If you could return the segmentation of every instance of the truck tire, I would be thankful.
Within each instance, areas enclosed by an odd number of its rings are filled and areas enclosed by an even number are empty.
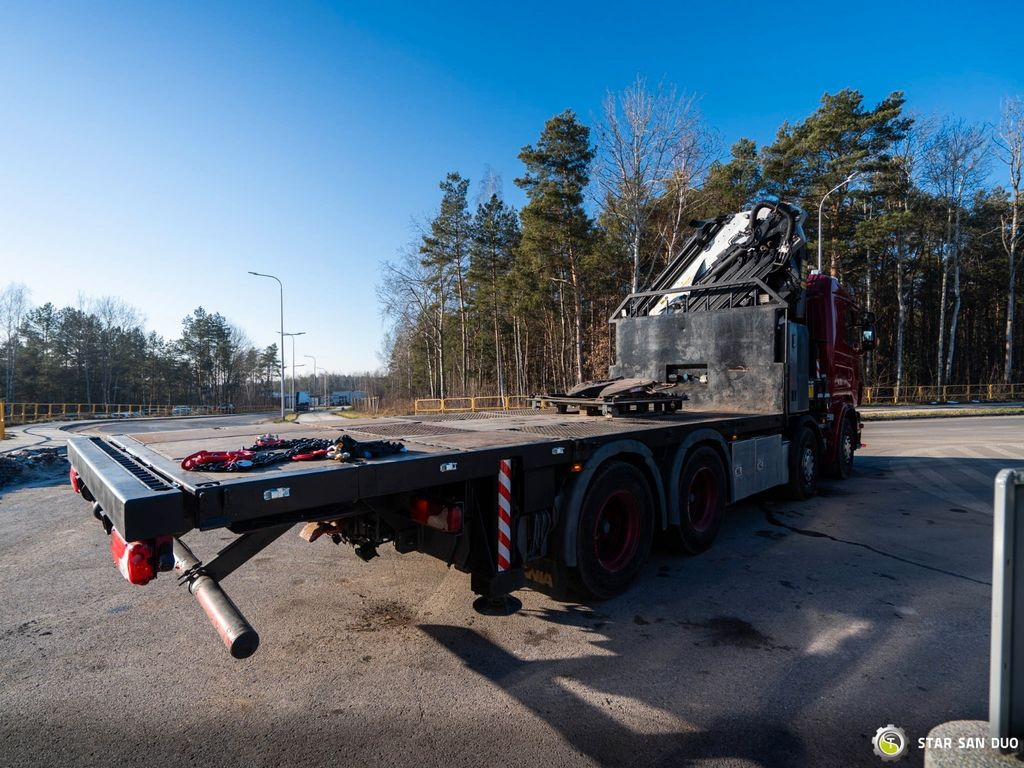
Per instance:
[[[820,454],[817,436],[810,426],[805,425],[798,428],[791,445],[789,471],[789,489],[791,497],[798,500],[805,500],[815,495],[817,488]]]
[[[708,549],[716,538],[722,524],[727,498],[727,491],[725,470],[717,452],[708,446],[703,446],[696,449],[687,459],[679,478],[679,525],[669,529],[681,549],[690,554],[698,554]]]
[[[841,423],[836,451],[836,460],[829,465],[829,476],[839,479],[846,479],[850,477],[853,471],[854,455],[856,448],[856,436],[852,419],[845,417]]]
[[[597,599],[607,599],[624,591],[637,575],[648,557],[652,545],[654,508],[650,487],[642,472],[634,466],[625,462],[613,461],[600,469],[591,482],[583,501],[578,522],[576,582],[582,591]]]

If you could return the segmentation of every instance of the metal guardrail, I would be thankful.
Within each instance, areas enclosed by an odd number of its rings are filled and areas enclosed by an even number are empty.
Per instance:
[[[414,414],[459,413],[489,411],[503,411],[529,408],[532,398],[527,396],[481,396],[473,397],[431,398],[418,399],[414,401]]]
[[[223,409],[218,406],[204,405],[162,405],[131,403],[126,404],[7,402],[0,401],[0,438],[4,427],[58,420],[135,418],[148,417],[180,417],[200,415],[225,415],[273,410],[274,405],[242,406]]]
[[[926,404],[934,402],[945,403],[952,402],[969,402],[973,400],[1002,401],[1024,399],[1024,382],[1013,384],[989,384],[929,386],[881,387],[864,387],[864,405],[899,404]]]

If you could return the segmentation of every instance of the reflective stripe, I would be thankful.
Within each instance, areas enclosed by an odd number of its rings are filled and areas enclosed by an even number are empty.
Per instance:
[[[511,465],[510,460],[501,460],[499,465],[498,486],[498,547],[497,570],[500,572],[509,570],[511,558]]]

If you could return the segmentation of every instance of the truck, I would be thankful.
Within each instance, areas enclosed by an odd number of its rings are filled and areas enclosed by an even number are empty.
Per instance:
[[[295,412],[305,412],[310,410],[311,404],[311,396],[309,391],[297,391],[295,394]]]
[[[109,534],[114,559],[125,580],[142,585],[169,571],[197,598],[231,654],[241,659],[255,652],[260,637],[222,588],[223,579],[298,524],[305,539],[348,544],[367,562],[387,543],[400,553],[426,553],[468,574],[478,611],[501,614],[516,610],[515,591],[530,585],[553,595],[605,599],[626,591],[644,567],[655,537],[666,538],[684,553],[697,557],[714,544],[729,504],[775,488],[802,500],[815,494],[820,473],[849,478],[861,433],[862,356],[875,346],[874,319],[834,277],[803,268],[807,250],[800,208],[771,201],[695,224],[694,234],[646,290],[627,295],[613,314],[615,357],[607,379],[536,397],[530,409],[279,424],[281,439],[323,437],[341,430],[359,444],[387,441],[403,450],[344,461],[287,461],[231,473],[185,468],[196,451],[225,451],[253,439],[253,426],[70,438],[71,483]],[[202,560],[192,552],[204,532],[225,528],[237,537],[212,557]]]

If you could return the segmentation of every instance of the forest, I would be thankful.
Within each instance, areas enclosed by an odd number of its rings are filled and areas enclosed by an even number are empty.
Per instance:
[[[741,210],[760,200],[785,200],[803,207],[809,254],[823,253],[822,271],[845,282],[865,309],[876,313],[879,344],[866,361],[867,384],[902,389],[919,385],[1010,383],[1021,381],[1021,253],[1024,248],[1021,191],[1024,103],[1019,96],[993,106],[993,124],[972,124],[954,115],[927,118],[911,114],[900,91],[872,105],[853,89],[824,94],[816,111],[801,120],[781,125],[773,142],[763,147],[741,138],[723,155],[694,98],[665,83],[651,86],[640,76],[628,89],[608,95],[595,125],[586,125],[570,110],[549,118],[535,141],[520,150],[521,172],[514,182],[527,201],[518,211],[502,198],[500,178],[485,177],[472,195],[470,179],[453,170],[442,180],[436,215],[417,225],[415,239],[383,267],[377,296],[390,328],[385,345],[387,388],[392,398],[516,395],[565,390],[580,381],[604,378],[614,353],[608,318],[627,293],[643,289],[681,248],[695,221]]]

